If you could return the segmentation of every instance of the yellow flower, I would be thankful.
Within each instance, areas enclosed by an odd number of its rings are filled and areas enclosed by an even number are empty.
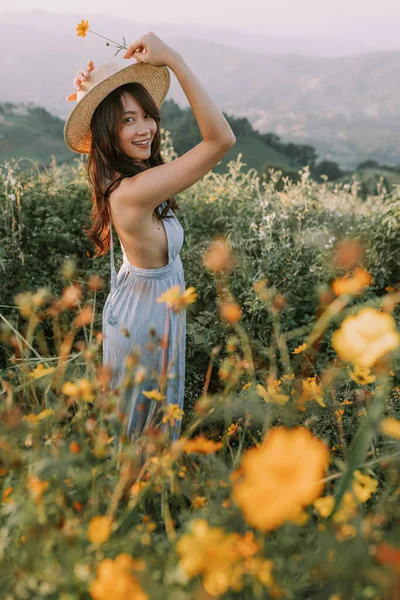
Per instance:
[[[241,557],[239,548],[237,544],[238,534],[225,534],[222,528],[210,527],[204,519],[198,519],[191,522],[190,527],[190,532],[183,535],[176,544],[176,550],[180,557],[179,568],[190,578],[202,575],[204,589],[212,596],[218,596],[227,592],[230,587],[237,591],[241,590],[241,571],[237,567]]]
[[[238,427],[238,423],[233,423],[235,424],[232,424],[228,427],[227,432],[228,436],[232,436],[237,431]]]
[[[321,497],[316,499],[313,504],[314,506],[322,517],[328,517],[331,513],[333,509],[335,500],[333,495],[327,495],[329,496]]]
[[[87,402],[91,402],[93,401],[95,397],[93,393],[93,389],[92,385],[89,381],[89,380],[85,378],[81,378],[77,382],[82,399],[86,401]]]
[[[133,570],[142,570],[144,565],[143,561],[135,561],[129,554],[121,553],[113,560],[109,558],[103,560],[98,566],[95,580],[91,582],[89,590],[92,600],[132,600],[149,600],[148,596],[142,589],[138,580],[132,573]]]
[[[284,427],[270,429],[260,446],[245,452],[239,471],[235,472],[233,484],[233,498],[242,511],[247,522],[261,531],[268,531],[280,526],[284,521],[298,519],[301,515],[303,508],[313,502],[322,492],[324,485],[322,478],[329,463],[329,450],[325,443],[305,428],[297,427],[291,430]]]
[[[398,439],[400,439],[400,421],[394,418],[389,417],[381,421],[379,428],[384,435]]]
[[[53,367],[45,368],[43,363],[40,363],[34,370],[29,373],[29,378],[32,379],[37,379],[42,377],[55,371],[55,367]]]
[[[251,387],[252,386],[252,382],[249,382],[247,383],[242,386],[242,390],[245,390]]]
[[[219,310],[220,316],[231,324],[235,323],[241,319],[242,313],[240,308],[238,304],[232,301],[228,300],[229,301],[222,301],[220,305]]]
[[[161,401],[166,399],[166,396],[162,394],[158,391],[154,389],[155,390],[147,391],[143,391],[143,395],[148,398],[151,399],[158,401]]]
[[[323,398],[323,392],[321,386],[317,383],[315,375],[314,377],[310,377],[305,380],[302,380],[302,394],[299,400],[299,408],[304,411],[304,404],[306,401],[310,401],[314,400],[322,407],[326,408]]]
[[[88,527],[88,538],[90,542],[97,544],[102,544],[106,542],[109,538],[111,534],[111,529],[112,521],[110,517],[106,516],[96,516],[90,519]]]
[[[66,395],[71,397],[72,396],[79,396],[79,387],[76,383],[70,382],[64,382],[61,389],[61,392]]]
[[[197,436],[197,437],[190,440],[184,440],[183,444],[183,449],[185,453],[200,453],[205,454],[214,453],[223,447],[223,442],[215,442],[212,440],[208,439],[201,435]]]
[[[372,278],[369,272],[362,268],[356,268],[352,277],[347,276],[335,279],[332,285],[332,289],[336,296],[339,296],[344,294],[353,295],[357,295],[363,292],[365,287],[369,286],[372,280]]]
[[[376,376],[371,373],[371,369],[368,367],[361,367],[360,365],[354,364],[354,372],[348,370],[351,379],[358,383],[362,385],[366,385],[372,383],[376,380]]]
[[[207,504],[207,498],[203,496],[195,496],[192,500],[192,506],[195,508],[201,508]]]
[[[27,481],[28,487],[34,500],[38,503],[42,501],[42,497],[44,493],[47,489],[50,483],[40,480],[36,475],[28,476]]]
[[[81,36],[82,38],[86,36],[86,33],[89,28],[89,24],[87,20],[82,19],[80,23],[77,25],[76,29],[77,33],[78,31],[77,36]]]
[[[166,303],[168,307],[176,312],[179,312],[188,305],[194,302],[197,298],[197,294],[194,287],[192,286],[188,288],[183,292],[181,292],[181,287],[178,283],[177,285],[173,286],[161,294],[161,296],[157,298],[157,303]]]
[[[92,402],[95,397],[92,385],[87,378],[82,378],[78,379],[76,383],[70,382],[64,382],[64,383],[61,389],[62,393],[68,396],[73,397],[78,397],[88,402]]]
[[[256,387],[257,394],[264,399],[265,402],[270,402],[280,404],[285,404],[289,400],[289,396],[279,393],[279,382],[275,382],[274,386],[270,384],[268,386],[268,390],[264,389],[266,388],[259,383]]]
[[[37,414],[30,414],[23,417],[23,420],[25,420],[31,423],[36,424],[40,421],[45,419],[54,414],[54,411],[50,408],[46,409],[44,409],[44,410]]]
[[[378,486],[378,481],[370,476],[362,474],[359,470],[355,470],[353,476],[353,480],[352,484],[353,492],[356,498],[360,502],[366,502],[376,490]]]
[[[3,492],[2,501],[4,504],[7,503],[11,504],[14,503],[13,499],[12,499],[9,497],[13,491],[13,487],[12,486],[8,486]]]
[[[333,333],[332,340],[332,345],[342,360],[364,367],[370,367],[374,365],[376,361],[398,347],[400,342],[400,336],[396,329],[396,325],[392,316],[386,313],[382,313],[376,309],[367,307],[359,311],[356,315],[345,318],[340,328]]]
[[[301,353],[307,348],[307,344],[305,343],[295,348],[292,352],[292,354],[296,354]]]
[[[184,411],[180,409],[178,404],[168,404],[164,409],[164,414],[162,418],[162,423],[170,423],[171,426],[173,426],[175,421],[180,421],[184,415]]]

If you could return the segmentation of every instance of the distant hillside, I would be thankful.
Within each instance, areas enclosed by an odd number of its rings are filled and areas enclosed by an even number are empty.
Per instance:
[[[390,166],[400,165],[400,52],[374,52],[340,57],[300,56],[288,53],[276,54],[269,52],[267,39],[262,52],[260,38],[251,50],[241,38],[236,45],[228,45],[226,37],[218,43],[208,38],[191,37],[191,30],[164,25],[162,35],[164,40],[181,54],[222,109],[236,118],[245,117],[259,133],[273,132],[289,142],[314,146],[321,159],[334,160],[343,169],[355,169],[360,162],[371,159]],[[77,38],[74,26],[83,18],[81,14],[50,15],[41,11],[31,11],[27,17],[0,22],[0,53],[8,58],[0,63],[0,102],[34,102],[62,118],[66,117],[72,106],[64,100],[72,88],[72,81],[77,69],[84,68],[90,58],[96,63],[113,60],[122,65],[126,64],[119,54],[114,60],[113,53],[97,36],[88,34],[85,39]],[[127,19],[91,16],[90,27],[117,41],[122,41],[122,34],[132,39],[143,34],[143,26]],[[178,103],[182,109],[189,104],[173,73],[168,98]]]
[[[52,153],[57,162],[68,161],[77,156],[66,147],[63,137],[64,121],[50,114],[46,109],[32,105],[15,105],[11,103],[0,104],[0,162],[13,157],[23,157],[35,159],[45,164],[50,163]],[[285,153],[283,143],[280,151],[262,141],[263,136],[258,136],[246,119],[236,119],[226,115],[237,138],[236,145],[215,168],[216,172],[225,170],[226,164],[241,152],[248,168],[256,168],[260,173],[272,166],[279,168],[288,173],[297,171],[302,165],[303,148],[298,146],[298,159]],[[170,130],[175,150],[179,156],[201,141],[200,131],[191,109],[182,110],[175,102],[166,100],[161,108],[162,128]]]

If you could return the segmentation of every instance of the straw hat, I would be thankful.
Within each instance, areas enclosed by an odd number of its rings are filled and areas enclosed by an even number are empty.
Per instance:
[[[90,122],[97,107],[108,94],[123,84],[137,82],[143,85],[152,96],[158,108],[166,97],[170,84],[170,74],[168,68],[164,66],[160,67],[141,62],[134,63],[122,68],[115,62],[107,62],[92,70],[87,78],[81,82],[81,90],[77,92],[77,103],[69,115],[64,127],[64,139],[66,144],[72,151],[83,154],[89,153],[91,149],[91,137]]]

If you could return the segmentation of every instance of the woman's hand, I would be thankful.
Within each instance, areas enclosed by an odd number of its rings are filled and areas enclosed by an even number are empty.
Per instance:
[[[81,91],[81,82],[87,79],[87,78],[92,70],[94,70],[94,65],[92,60],[88,61],[88,66],[86,71],[77,71],[77,74],[73,81],[73,88],[79,91]],[[68,100],[66,101],[71,101],[76,100],[77,96],[77,94],[75,93],[71,93],[66,99]]]
[[[153,32],[149,32],[133,43],[130,44],[123,57],[124,58],[136,58],[138,62],[148,63],[154,66],[169,66],[172,60],[177,54],[171,47],[166,44],[157,36]]]

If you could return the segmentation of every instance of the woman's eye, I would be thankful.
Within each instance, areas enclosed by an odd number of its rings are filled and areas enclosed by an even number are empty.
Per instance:
[[[133,117],[127,117],[129,118],[125,119],[125,123],[126,121],[127,123],[128,119],[133,119]],[[145,115],[145,118],[151,118],[151,116],[149,115]]]

